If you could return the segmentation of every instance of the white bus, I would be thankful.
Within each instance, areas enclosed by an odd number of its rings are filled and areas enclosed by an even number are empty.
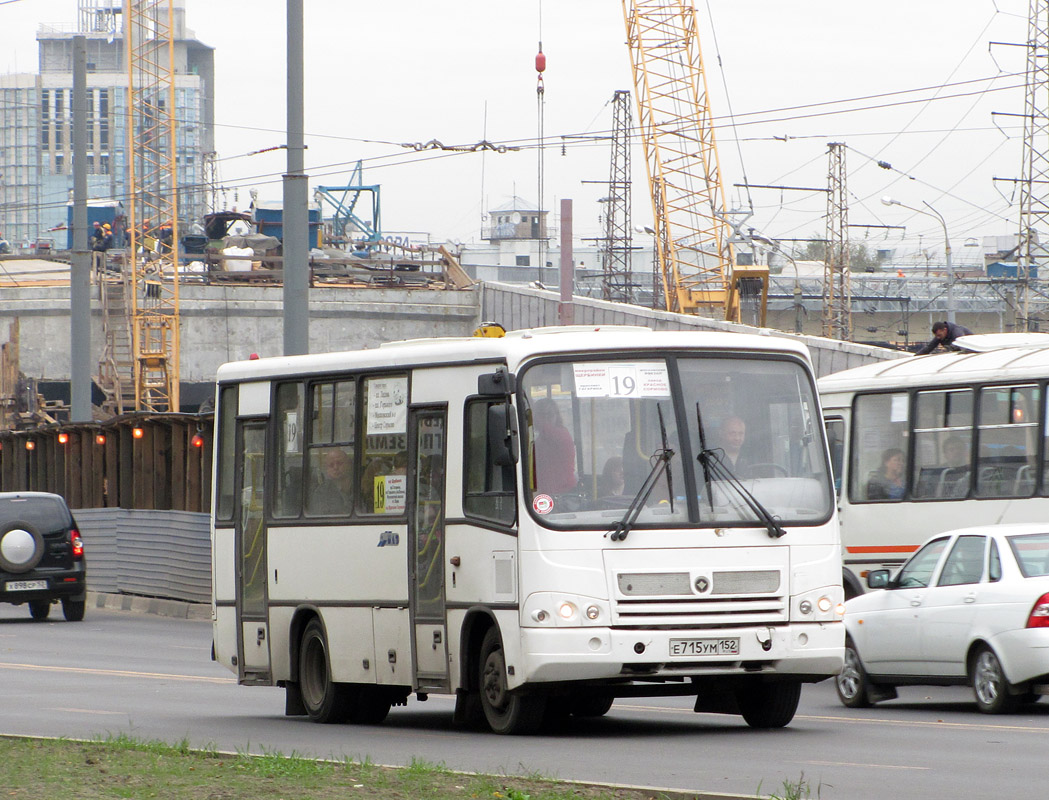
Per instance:
[[[842,531],[845,591],[848,597],[864,592],[860,579],[869,569],[897,567],[934,533],[961,527],[1001,523],[1049,520],[1049,471],[1046,467],[1046,383],[1049,378],[1049,336],[1004,334],[961,337],[956,343],[975,350],[886,361],[825,376],[818,383],[839,494],[839,517]]]
[[[576,327],[515,332],[504,337],[398,342],[363,351],[265,359],[226,364],[218,371],[213,519],[214,653],[243,683],[286,688],[286,713],[324,722],[378,723],[411,695],[455,694],[455,720],[505,733],[529,733],[566,715],[594,716],[606,713],[616,697],[695,695],[697,710],[741,714],[752,727],[782,727],[793,718],[802,685],[837,674],[843,659],[841,553],[827,450],[807,350],[784,339],[748,335]],[[747,426],[731,470],[715,439],[726,417]]]

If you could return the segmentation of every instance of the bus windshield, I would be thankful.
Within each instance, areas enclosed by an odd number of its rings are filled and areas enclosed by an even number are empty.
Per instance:
[[[623,518],[664,450],[673,454],[638,514],[635,527],[753,526],[766,524],[736,484],[713,477],[697,462],[702,442],[727,472],[736,477],[774,518],[786,525],[818,525],[830,518],[832,493],[824,441],[811,382],[801,363],[788,359],[679,355],[656,358],[547,360],[524,369],[521,379],[524,402],[525,483],[531,512],[542,525],[555,528],[610,528]]]

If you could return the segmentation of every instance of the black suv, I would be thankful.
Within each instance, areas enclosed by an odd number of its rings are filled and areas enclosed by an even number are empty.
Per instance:
[[[32,619],[43,620],[48,617],[52,603],[61,601],[64,617],[70,621],[80,621],[84,618],[86,602],[85,563],[83,545],[75,520],[63,498],[59,495],[39,492],[0,493],[0,601],[15,604],[28,603]]]

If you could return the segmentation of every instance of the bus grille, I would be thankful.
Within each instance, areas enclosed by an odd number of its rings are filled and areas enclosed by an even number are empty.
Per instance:
[[[620,573],[616,575],[618,594],[615,604],[615,624],[623,626],[717,628],[751,625],[773,625],[787,623],[789,616],[787,599],[780,593],[781,571],[773,570],[715,570],[703,576],[694,576],[689,573]],[[702,593],[696,583],[704,585]]]

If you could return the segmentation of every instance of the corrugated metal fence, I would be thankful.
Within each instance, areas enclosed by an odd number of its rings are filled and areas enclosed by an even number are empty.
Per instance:
[[[788,338],[808,346],[817,377],[869,363],[908,356],[908,354],[871,346],[813,336],[798,335],[771,329],[760,329],[745,325],[590,298],[575,296],[572,301],[573,323],[584,325],[640,325],[659,330],[707,330],[743,333],[757,333]],[[556,292],[487,281],[482,286],[482,319],[500,322],[507,330],[560,325],[560,297]]]
[[[111,508],[74,509],[75,516],[84,541],[88,568],[88,589],[95,592],[128,594],[195,602],[211,602],[211,561],[209,515],[202,513]]]

